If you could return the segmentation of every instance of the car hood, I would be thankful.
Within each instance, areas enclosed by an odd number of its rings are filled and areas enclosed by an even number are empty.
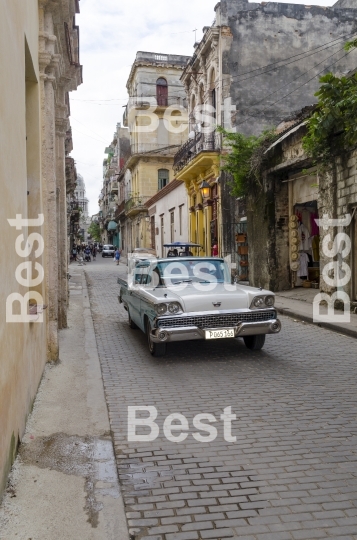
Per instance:
[[[170,287],[170,296],[175,295],[182,305],[185,312],[193,312],[221,310],[248,309],[250,306],[254,297],[258,295],[273,294],[269,292],[250,287],[221,283],[216,283],[212,291],[212,286],[209,285],[199,284],[200,290],[197,289],[197,284],[188,284],[184,289],[179,291],[174,287]]]
[[[269,291],[236,284],[216,283],[213,290],[211,285],[199,284],[200,289],[197,288],[197,284],[185,284],[184,288],[179,288],[183,286],[176,286],[153,288],[140,287],[142,296],[150,301],[156,303],[177,301],[181,303],[184,313],[222,311],[241,309],[249,309],[254,297],[261,295],[274,295]]]

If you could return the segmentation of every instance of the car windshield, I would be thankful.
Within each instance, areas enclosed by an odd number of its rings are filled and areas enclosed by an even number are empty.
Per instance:
[[[114,246],[112,245],[104,245],[104,248],[102,248],[106,250],[110,250],[114,249]]]
[[[194,259],[192,260],[180,260],[158,262],[157,269],[161,279],[160,280],[165,286],[177,285],[183,283],[199,282],[200,283],[230,283],[230,277],[227,265],[223,260],[217,259],[209,259],[205,260],[199,259]]]

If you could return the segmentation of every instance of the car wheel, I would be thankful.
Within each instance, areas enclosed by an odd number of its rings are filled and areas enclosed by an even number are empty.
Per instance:
[[[263,334],[263,335],[244,336],[244,342],[247,348],[251,350],[261,350],[263,347],[265,343],[265,335]]]
[[[106,257],[104,256],[106,255],[102,254],[102,258]]]
[[[166,343],[156,343],[152,341],[150,332],[151,330],[151,325],[149,320],[148,319],[146,325],[146,329],[148,344],[149,350],[152,356],[157,357],[163,357],[166,353]]]
[[[132,329],[137,329],[138,327],[132,320],[131,318],[129,308],[128,311],[128,319],[129,327]]]

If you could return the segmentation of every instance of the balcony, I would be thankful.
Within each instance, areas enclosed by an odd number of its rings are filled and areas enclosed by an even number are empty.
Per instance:
[[[136,143],[131,145],[131,155],[146,154],[170,156],[171,157],[175,155],[177,151],[178,145],[170,145],[172,146],[165,145],[161,145],[149,143]]]
[[[113,182],[110,183],[110,193],[118,193],[118,182],[113,181]]]
[[[174,160],[174,171],[180,171],[198,155],[202,152],[206,152],[219,151],[221,146],[220,143],[220,134],[215,131],[209,134],[201,133],[196,133],[194,138],[187,141],[176,154]]]
[[[132,217],[136,215],[141,212],[146,211],[145,203],[150,199],[150,196],[132,196],[126,201],[125,206],[125,211],[128,217]]]
[[[118,218],[125,213],[126,208],[126,204],[125,200],[118,204],[117,206],[115,214],[115,217]]]

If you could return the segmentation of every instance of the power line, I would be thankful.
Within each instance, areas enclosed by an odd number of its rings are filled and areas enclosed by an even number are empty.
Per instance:
[[[75,118],[71,115],[71,120],[73,120],[77,122],[87,129],[89,130],[100,138],[105,142],[103,137],[99,134],[81,122]]]
[[[252,73],[257,73],[250,77],[246,77],[242,82],[265,74],[275,70],[300,61],[337,45],[339,41],[355,35],[355,33],[351,34],[347,34],[318,46],[308,51],[299,53],[294,55],[258,68],[231,76],[228,82],[224,79],[219,79],[214,82],[226,82],[221,87],[230,86],[232,79],[236,79],[241,77],[244,75],[248,75]],[[82,100],[70,98],[73,101],[90,102],[95,105],[101,105],[101,103],[116,101],[126,101],[132,98],[137,98],[141,96],[130,96],[123,98],[101,99]],[[182,97],[181,93],[179,94],[174,92],[168,97]],[[155,86],[155,83],[146,82],[142,84]],[[261,70],[271,66],[269,70],[261,72]],[[285,61],[294,58],[296,59],[289,62]],[[143,97],[156,97],[155,95],[151,95]],[[181,98],[186,100],[186,97]],[[327,57],[326,60],[331,57]],[[260,73],[255,72],[260,71]],[[175,85],[170,85],[171,87]]]
[[[255,117],[263,113],[268,110],[276,104],[292,94],[307,84],[315,78],[323,73],[327,68],[325,68],[311,78],[295,89],[280,98],[261,111],[259,111],[255,114],[249,116],[243,121],[237,124],[235,127],[242,125],[250,119]],[[328,66],[330,68],[339,61],[340,61],[353,51],[351,50],[344,55]],[[253,107],[260,104],[268,98],[271,94],[270,94],[261,100],[261,101],[254,104]],[[309,72],[307,71],[305,74]],[[333,53],[336,54],[338,53]]]
[[[107,144],[107,142],[103,140],[101,140],[92,136],[82,132],[77,129],[78,128],[72,127],[72,129],[73,129],[77,132],[88,137],[98,141],[99,142],[101,142],[103,144]]]
[[[231,79],[235,79],[264,69],[273,66],[272,69],[256,75],[259,76],[274,70],[304,59],[338,44],[337,42],[355,35],[356,33],[346,34],[334,39],[319,46],[272,63],[229,77]],[[130,96],[123,98],[101,99],[88,100],[72,99],[70,101],[96,102],[125,101],[130,98],[139,97],[137,96]],[[157,83],[144,82],[142,84],[155,86]],[[291,60],[292,58],[296,58],[296,60],[291,62],[285,63],[287,60]],[[225,82],[225,79],[219,79],[214,82]],[[247,80],[254,77],[249,77],[242,80]],[[152,74],[148,70],[146,73]],[[170,85],[170,87],[177,86],[175,85]],[[154,96],[145,96],[148,97],[156,97]],[[177,94],[173,93],[172,96]]]
[[[344,35],[331,41],[325,43],[319,46],[297,54],[283,59],[279,61],[268,64],[259,68],[255,68],[255,69],[232,76],[232,78],[236,78],[253,73],[260,70],[285,62],[293,58],[297,58],[299,55],[303,57],[296,60],[297,62],[307,57],[311,56],[310,52],[315,51],[313,54],[320,52],[318,49],[324,50],[330,47],[335,46],[331,44],[338,45],[335,42],[349,38],[356,34],[354,33]],[[295,62],[290,62],[278,67],[284,67],[284,65],[288,65]]]

